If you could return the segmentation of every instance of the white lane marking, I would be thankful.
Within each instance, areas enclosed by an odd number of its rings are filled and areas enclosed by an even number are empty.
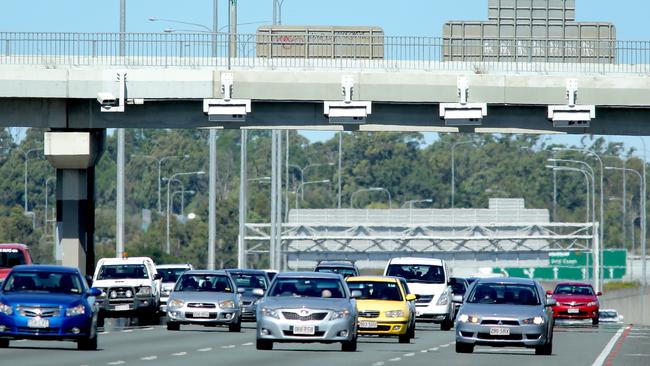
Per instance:
[[[606,360],[615,345],[625,330],[629,328],[625,328],[621,327],[605,347],[598,357],[593,363],[592,366],[602,366]]]
[[[140,330],[147,331],[153,330],[156,328],[152,327],[145,327],[147,328],[143,328]]]
[[[187,355],[187,352],[179,352],[171,354],[173,356],[182,356]]]
[[[439,349],[439,347],[433,347],[428,349],[431,351],[438,351]]]
[[[25,339],[21,340],[17,340],[14,342],[25,342],[28,340],[23,340]]]
[[[220,348],[225,349],[231,349],[236,347],[236,345],[226,345],[228,346],[223,346]]]
[[[250,342],[246,343],[240,345],[242,346],[252,346],[253,344],[253,342]]]
[[[429,351],[427,350],[422,350],[419,352],[423,353],[427,353]]]
[[[444,345],[441,345],[438,347],[445,348],[450,346],[450,344],[442,344]]]
[[[202,348],[196,350],[199,352],[207,352],[212,350],[214,348],[210,347],[205,347],[207,348]]]
[[[109,362],[106,364],[111,365],[120,365],[125,363],[126,362],[122,360],[118,360],[120,361]]]
[[[396,362],[401,360],[401,357],[398,357],[394,358],[388,360],[391,362]]]
[[[408,353],[403,355],[405,356],[403,357],[411,357],[415,355],[415,353]]]
[[[103,331],[105,332],[100,332],[97,334],[101,335],[105,335],[111,333],[107,331]]]
[[[129,333],[133,332],[133,329],[125,329],[127,330],[122,330],[123,333]]]
[[[157,356],[153,355],[151,356],[143,357],[139,358],[144,361],[149,361],[158,359],[157,358]]]
[[[376,362],[371,365],[373,366],[383,366],[384,364],[384,362],[383,362],[379,361],[381,362]]]

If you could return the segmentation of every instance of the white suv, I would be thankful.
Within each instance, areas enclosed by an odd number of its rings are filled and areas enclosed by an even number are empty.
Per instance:
[[[157,271],[153,260],[147,257],[133,257],[131,258],[103,258],[99,260],[93,278],[93,286],[103,291],[102,295],[96,299],[100,307],[99,319],[102,324],[105,317],[120,317],[135,316],[139,319],[153,319],[158,316],[159,303],[160,299],[161,277]]]
[[[156,268],[161,277],[161,290],[159,307],[162,313],[166,313],[166,307],[168,299],[178,279],[184,273],[189,270],[193,270],[193,266],[190,264],[168,264],[164,265],[157,265]]]
[[[453,325],[453,308],[451,290],[449,283],[449,272],[446,264],[444,260],[429,258],[418,258],[402,257],[390,259],[384,271],[384,275],[402,277],[407,281],[410,292],[417,295],[416,304],[416,315],[418,320],[425,320],[440,324],[440,330],[450,330]]]

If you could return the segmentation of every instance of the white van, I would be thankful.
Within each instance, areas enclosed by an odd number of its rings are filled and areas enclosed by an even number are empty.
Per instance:
[[[417,295],[416,304],[416,314],[418,320],[431,321],[440,325],[440,330],[450,330],[453,325],[453,309],[451,289],[448,284],[450,275],[446,264],[444,260],[429,258],[402,257],[390,259],[384,271],[384,275],[402,277],[407,281],[410,292]]]

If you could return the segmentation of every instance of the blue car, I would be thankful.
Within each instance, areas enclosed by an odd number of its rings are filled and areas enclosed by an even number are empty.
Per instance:
[[[79,350],[97,350],[97,321],[98,307],[95,302],[95,297],[101,294],[100,289],[88,288],[87,283],[78,269],[69,267],[38,265],[21,265],[14,267],[0,287],[0,348],[7,348],[11,340],[23,339],[71,341],[77,342]]]

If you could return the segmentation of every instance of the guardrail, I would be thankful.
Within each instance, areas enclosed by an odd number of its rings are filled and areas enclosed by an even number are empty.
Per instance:
[[[252,68],[355,69],[412,70],[486,73],[505,72],[629,74],[650,74],[650,41],[580,40],[562,39],[532,40],[482,39],[462,41],[432,37],[387,36],[364,35],[360,36],[304,36],[274,34],[178,33],[31,33],[0,32],[0,65],[65,65],[88,66],[97,65],[139,67],[207,67]]]

